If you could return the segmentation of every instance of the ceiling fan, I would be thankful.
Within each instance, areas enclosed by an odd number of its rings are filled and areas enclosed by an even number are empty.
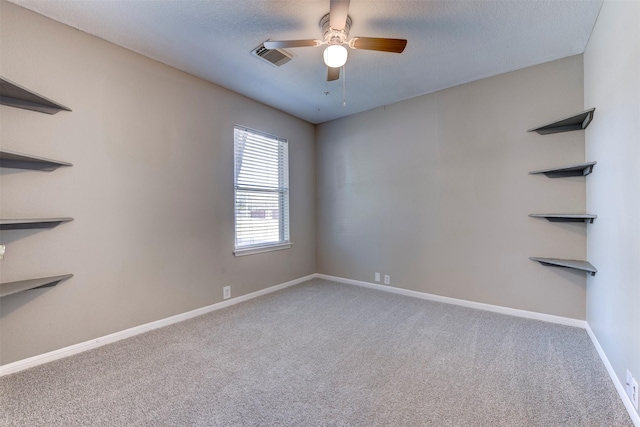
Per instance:
[[[320,21],[320,27],[324,40],[312,39],[302,40],[264,41],[264,46],[268,49],[311,47],[323,45],[328,45],[324,52],[324,61],[328,68],[327,75],[327,81],[337,80],[340,76],[340,69],[346,62],[348,54],[347,49],[342,45],[346,44],[353,49],[369,50],[396,53],[402,53],[406,46],[408,40],[402,39],[359,37],[354,37],[347,41],[352,22],[348,14],[350,0],[330,0],[330,12],[322,17]]]

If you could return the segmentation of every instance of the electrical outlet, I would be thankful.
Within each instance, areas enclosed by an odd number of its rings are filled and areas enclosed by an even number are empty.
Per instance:
[[[386,285],[390,285],[390,275],[385,275],[384,278],[384,284]]]
[[[639,395],[638,384],[636,380],[635,380],[629,370],[627,370],[626,375],[626,383],[627,393],[630,399],[636,410],[638,410],[638,393]]]
[[[223,288],[223,299],[228,299],[231,297],[231,293],[230,286],[226,286],[224,287]]]
[[[1,261],[4,257],[6,249],[5,245],[0,245],[0,259]]]
[[[380,274],[379,272],[375,272],[375,280],[376,282],[380,282]]]

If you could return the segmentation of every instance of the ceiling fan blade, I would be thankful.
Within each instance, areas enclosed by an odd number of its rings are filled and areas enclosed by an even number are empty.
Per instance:
[[[339,79],[340,75],[340,68],[327,67],[327,81],[334,81]]]
[[[322,44],[322,41],[313,39],[306,40],[296,40],[274,41],[266,41],[262,44],[268,49],[292,48],[303,47],[314,47]]]
[[[330,0],[330,26],[335,30],[343,30],[345,27],[347,19],[350,0]]]
[[[397,53],[402,53],[406,46],[408,40],[402,39],[379,38],[359,37],[354,37],[349,42],[349,46],[354,49],[370,50]]]

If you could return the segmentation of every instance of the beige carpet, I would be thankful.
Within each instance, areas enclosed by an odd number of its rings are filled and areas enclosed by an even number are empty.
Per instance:
[[[467,426],[633,426],[585,330],[442,304],[321,280],[314,280],[235,306],[0,379],[0,426]]]

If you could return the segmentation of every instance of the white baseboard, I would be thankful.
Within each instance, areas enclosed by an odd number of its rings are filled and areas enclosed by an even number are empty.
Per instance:
[[[4,365],[0,365],[0,377],[63,358],[108,344],[152,330],[180,322],[214,311],[224,308],[270,293],[286,288],[317,277],[316,273],[251,293],[211,305],[138,326],[80,343]]]
[[[529,311],[488,304],[459,299],[399,288],[361,281],[360,281],[322,274],[316,274],[318,278],[359,286],[422,299],[450,304],[509,315],[553,323],[582,328],[586,328],[586,322],[582,320]]]
[[[587,322],[586,329],[587,333],[596,349],[609,374],[610,377],[633,422],[636,427],[640,427],[640,416],[632,404],[631,400],[627,394],[624,386],[616,374],[604,351],[591,328]]]
[[[624,404],[635,426],[640,427],[640,417],[635,410],[631,401],[591,328],[586,321],[541,313],[440,296],[421,292],[316,273],[235,298],[125,330],[39,355],[4,365],[0,365],[0,377],[96,348],[155,329],[183,321],[264,295],[316,278],[324,279],[346,284],[354,285],[417,298],[526,318],[576,327],[585,328],[608,372],[620,397]]]
[[[320,278],[347,284],[360,286],[413,297],[467,307],[566,325],[585,328],[586,322],[580,320],[521,310],[458,299],[360,281],[316,273],[232,299],[131,328],[111,334],[18,361],[4,365],[0,365],[0,377],[99,347],[155,329],[173,324],[245,301],[316,278]]]

